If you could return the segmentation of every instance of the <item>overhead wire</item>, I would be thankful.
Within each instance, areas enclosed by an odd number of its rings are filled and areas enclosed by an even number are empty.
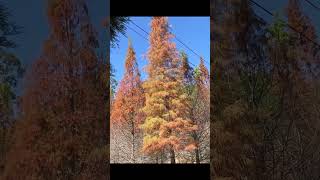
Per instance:
[[[209,65],[211,64],[207,61],[201,56],[197,53],[185,43],[180,39],[182,38],[178,38],[178,37],[175,33],[174,36],[178,42],[182,44],[184,46],[194,54],[200,58],[204,60],[204,62],[205,62]],[[147,35],[149,36],[149,33],[141,27],[132,21],[131,22],[131,23],[141,30]],[[168,27],[172,30],[170,31],[173,31],[171,27]]]
[[[145,40],[148,41],[148,39],[140,33],[138,32],[133,28],[128,25],[126,25],[127,28],[131,30],[137,34]],[[137,27],[149,36],[149,33],[144,30],[144,29],[137,25],[135,23],[131,21],[134,25],[136,25],[136,27]],[[187,62],[193,66],[193,68],[198,67],[189,61]],[[124,37],[129,38],[127,36]],[[204,60],[203,57],[202,59]]]
[[[299,34],[303,37],[311,42],[315,45],[319,47],[320,49],[320,45],[316,42],[308,37],[304,34],[302,34],[304,33],[297,30],[297,29],[288,23],[286,22],[285,24],[291,29]],[[264,11],[268,14],[272,16],[273,17],[275,17],[275,15],[270,11],[264,7],[260,4],[253,0],[248,0],[256,6],[263,10]]]
[[[319,7],[309,0],[305,0],[308,4],[315,8],[315,9],[320,10],[320,7]]]

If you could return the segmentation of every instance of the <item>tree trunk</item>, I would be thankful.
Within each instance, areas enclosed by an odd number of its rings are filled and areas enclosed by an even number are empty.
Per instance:
[[[160,156],[161,161],[160,162],[162,165],[164,162],[164,160],[163,153],[164,155],[163,151],[161,151]]]
[[[196,143],[197,141],[197,146],[194,152],[195,152],[196,160],[196,164],[200,164],[200,155],[199,144],[199,140],[196,132],[193,133],[193,138],[195,141]]]
[[[196,160],[196,164],[200,164],[200,159],[199,148],[198,146],[195,150]]]
[[[173,147],[171,147],[170,152],[170,154],[171,164],[175,164],[176,163],[175,160],[175,153]]]
[[[134,120],[131,121],[132,125],[132,132],[131,130],[132,138],[132,155],[131,153],[132,162],[135,163],[135,127]]]
[[[135,163],[135,138],[134,140],[135,136],[133,132],[132,136],[133,134],[132,139],[132,154],[131,157],[132,155],[131,159],[132,157],[132,162]]]

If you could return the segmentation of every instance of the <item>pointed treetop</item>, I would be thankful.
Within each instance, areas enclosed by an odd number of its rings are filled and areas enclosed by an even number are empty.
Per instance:
[[[133,72],[136,68],[137,70],[137,64],[136,59],[135,52],[132,45],[131,39],[129,37],[128,43],[128,47],[126,57],[125,64],[125,68],[126,72]]]
[[[208,70],[204,64],[204,60],[201,56],[200,58],[200,63],[199,68],[202,73],[204,73],[204,75],[208,76],[209,74]]]
[[[193,70],[191,66],[189,64],[188,57],[186,53],[182,50],[180,52],[181,62],[182,64],[181,69],[183,74],[184,80],[188,82],[188,81],[191,82],[192,78],[192,70]]]
[[[131,37],[128,36],[128,47],[131,48],[132,46],[132,42]]]
[[[202,56],[200,56],[200,65],[205,63],[204,62],[204,61]]]
[[[180,54],[182,65],[183,66],[189,66],[188,57],[186,53],[182,50],[181,49]]]
[[[183,59],[188,57],[187,56],[187,55],[183,49],[182,51],[181,49],[180,54]]]
[[[200,63],[198,67],[196,68],[195,73],[196,78],[201,78],[198,80],[200,80],[204,83],[208,83],[209,77],[209,72],[207,68],[204,64],[204,61],[202,57],[200,57]]]

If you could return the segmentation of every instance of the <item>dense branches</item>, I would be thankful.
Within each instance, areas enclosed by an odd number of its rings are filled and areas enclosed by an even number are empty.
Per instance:
[[[121,162],[129,162],[133,163],[139,160],[141,156],[139,149],[141,149],[141,131],[139,127],[142,122],[144,117],[140,109],[144,106],[144,96],[142,87],[142,83],[140,79],[140,72],[139,72],[136,60],[135,53],[130,42],[129,45],[125,62],[125,73],[123,78],[120,83],[118,90],[115,97],[115,100],[112,105],[111,118],[110,116],[111,122],[111,161],[116,163]]]
[[[315,50],[314,44],[298,33],[287,27],[285,23],[277,17],[271,25],[267,25],[256,16],[247,1],[229,0],[231,1],[216,1],[216,10],[221,11],[220,20],[214,22],[214,47],[212,55],[215,60],[215,69],[213,77],[213,116],[211,120],[211,151],[212,175],[216,178],[247,179],[316,179],[319,175],[315,167],[319,162],[319,149],[315,142],[319,141],[317,120],[319,116],[317,109],[319,105],[317,92],[320,83],[316,78],[319,70],[317,64],[318,56]],[[299,6],[298,1],[293,0],[288,3],[287,13],[289,24],[309,38],[316,39],[314,28]]]
[[[150,45],[148,53],[148,64],[146,68],[146,72],[148,76],[145,81],[140,82],[140,76],[137,68],[134,51],[130,43],[126,59],[125,73],[117,90],[116,95],[112,103],[111,128],[111,158],[113,163],[122,163],[126,162],[133,163],[203,163],[209,162],[209,73],[202,59],[200,59],[200,65],[195,69],[190,67],[187,54],[182,51],[179,57],[175,45],[171,40],[172,35],[168,27],[168,19],[165,17],[153,17],[151,22]]]
[[[107,165],[107,135],[105,115],[107,102],[106,97],[107,88],[105,84],[105,68],[104,60],[99,58],[96,54],[95,49],[98,45],[95,32],[86,9],[86,5],[83,1],[65,0],[55,0],[49,2],[48,13],[51,32],[49,39],[44,43],[42,56],[33,64],[31,71],[27,74],[28,83],[22,99],[22,112],[21,119],[14,134],[14,143],[9,153],[4,174],[4,179],[85,179],[89,175],[98,179],[103,179],[107,177],[106,171]]]

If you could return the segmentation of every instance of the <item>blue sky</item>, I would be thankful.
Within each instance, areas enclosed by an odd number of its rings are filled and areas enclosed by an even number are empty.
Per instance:
[[[205,63],[209,71],[210,55],[210,17],[169,17],[169,25],[171,25],[172,31],[179,39],[194,51],[205,59],[209,63]],[[142,79],[146,79],[146,73],[142,70],[147,64],[146,54],[147,54],[149,43],[148,41],[129,28],[128,28],[126,33],[127,37],[120,34],[119,37],[119,46],[115,48],[111,48],[110,53],[110,60],[112,65],[115,70],[115,76],[118,82],[123,77],[124,71],[124,65],[126,53],[128,46],[128,41],[127,36],[131,39],[133,47],[136,53],[136,56],[139,68],[142,75]],[[197,66],[200,62],[200,58],[185,47],[174,38],[173,40],[176,44],[177,50],[184,50],[187,54],[191,63]],[[131,17],[131,21],[132,21],[145,30],[149,33],[150,31],[150,25],[151,17]],[[148,38],[146,34],[132,23],[130,23],[127,25],[145,37]]]

